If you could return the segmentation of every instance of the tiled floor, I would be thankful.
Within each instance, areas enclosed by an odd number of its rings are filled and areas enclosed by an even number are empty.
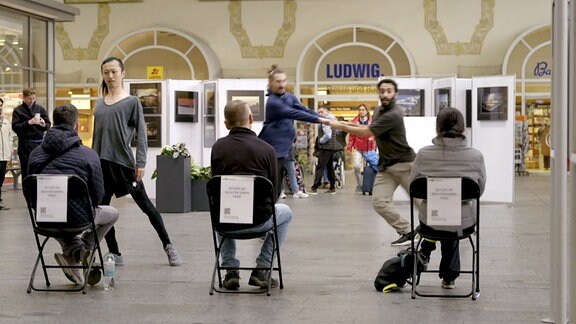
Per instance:
[[[145,216],[130,199],[113,200],[113,204],[120,209],[121,217],[116,227],[126,266],[118,268],[117,288],[112,292],[104,291],[100,285],[89,289],[88,293],[25,293],[36,250],[22,194],[5,185],[3,196],[5,203],[12,209],[0,212],[0,323],[78,323],[88,321],[118,323],[436,323],[536,323],[549,315],[549,175],[533,174],[528,177],[516,177],[516,203],[512,206],[501,204],[483,204],[481,231],[481,297],[476,301],[465,299],[410,298],[409,288],[388,295],[374,290],[373,280],[383,262],[396,254],[399,249],[388,244],[398,236],[372,209],[369,196],[354,195],[352,184],[335,195],[318,194],[307,199],[288,198],[284,201],[293,208],[294,217],[287,240],[282,249],[285,289],[273,291],[272,295],[208,295],[209,284],[214,257],[208,213],[165,214],[164,219],[172,240],[185,260],[181,267],[170,267],[159,240]],[[238,256],[247,263],[252,264],[260,243],[255,241],[241,245]],[[54,272],[52,277],[55,284],[68,284],[62,273]],[[462,259],[465,264],[470,256],[469,249],[462,244]],[[440,280],[432,275],[428,283],[439,289]],[[399,210],[408,217],[408,205],[399,203]],[[467,277],[456,281],[457,287],[467,286]],[[249,273],[242,275],[242,286],[247,284]],[[433,253],[433,262],[438,262],[439,251]],[[52,253],[58,251],[57,244],[49,246]]]

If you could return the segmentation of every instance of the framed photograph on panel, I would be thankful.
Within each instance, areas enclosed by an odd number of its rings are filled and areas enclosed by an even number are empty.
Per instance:
[[[216,94],[215,89],[216,84],[214,83],[205,83],[204,86],[203,99],[204,97],[204,116],[213,116],[215,113],[215,102]]]
[[[215,117],[213,116],[205,116],[204,119],[204,135],[203,139],[204,141],[204,145],[202,145],[206,148],[211,148],[215,142],[216,140],[216,136]]]
[[[175,91],[175,122],[198,122],[198,92],[180,91]]]
[[[507,87],[486,87],[484,88],[478,88],[478,115],[477,120],[507,120],[508,114],[508,91]]]
[[[467,129],[472,127],[472,90],[468,89],[466,91],[466,119],[465,121]]]
[[[134,83],[130,85],[130,94],[134,96],[138,97],[142,105],[144,114],[147,115],[161,114],[161,83]]]
[[[396,103],[404,112],[404,116],[424,116],[424,90],[414,89],[399,89],[397,98]]]
[[[162,133],[161,116],[144,116],[145,121],[146,125],[146,130],[148,145],[148,147],[162,147],[162,139],[161,141]],[[132,141],[131,146],[136,148],[137,134]]]
[[[447,107],[450,107],[451,101],[450,102],[451,97],[450,88],[440,88],[434,90],[435,98],[435,108],[434,113],[435,111],[435,116],[437,116],[440,110]]]
[[[251,109],[254,121],[264,121],[264,91],[258,90],[228,90],[228,94],[227,98],[229,102],[233,100],[240,100],[244,101],[248,103]]]

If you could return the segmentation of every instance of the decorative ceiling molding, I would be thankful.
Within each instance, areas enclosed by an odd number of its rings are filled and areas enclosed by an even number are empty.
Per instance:
[[[87,48],[74,48],[71,40],[62,22],[56,23],[56,38],[63,52],[63,56],[64,60],[76,60],[97,59],[99,50],[104,38],[108,35],[110,22],[109,15],[110,17],[110,6],[106,3],[98,3],[98,22],[97,27],[93,32]]]
[[[253,46],[249,36],[243,26],[242,21],[242,15],[241,0],[231,0],[229,5],[230,19],[230,31],[235,37],[240,47],[243,58],[272,58],[283,57],[285,46],[290,36],[295,30],[295,14],[297,6],[295,0],[284,0],[284,20],[282,26],[279,30],[272,46],[267,46],[261,45],[257,46]]]
[[[484,39],[493,26],[495,0],[481,0],[481,17],[479,22],[476,26],[473,34],[469,42],[449,42],[440,23],[437,19],[437,0],[424,0],[425,20],[425,27],[432,36],[435,42],[438,54],[443,55],[475,55],[480,54]]]

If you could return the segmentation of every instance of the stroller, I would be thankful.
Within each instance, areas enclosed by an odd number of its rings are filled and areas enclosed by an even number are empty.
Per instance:
[[[335,184],[336,188],[341,189],[344,187],[345,183],[344,152],[343,150],[338,150],[334,155],[333,161],[334,165],[335,179]]]

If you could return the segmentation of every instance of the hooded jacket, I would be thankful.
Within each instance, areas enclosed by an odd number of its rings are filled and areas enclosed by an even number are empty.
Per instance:
[[[95,151],[83,145],[80,138],[72,127],[64,125],[60,125],[50,129],[47,133],[43,142],[31,152],[28,168],[29,174],[71,174],[76,175],[83,179],[87,184],[93,206],[96,207],[99,203],[104,195],[104,187],[102,171],[99,158]],[[72,215],[69,214],[68,225],[76,225],[85,223],[89,218],[81,213],[73,213],[74,209],[71,205],[72,209]]]
[[[465,138],[440,138],[436,137],[432,141],[434,145],[423,147],[418,153],[412,166],[410,182],[417,178],[422,176],[445,177],[468,177],[476,181],[479,185],[481,194],[484,192],[486,180],[486,173],[483,155],[479,150],[468,147]],[[475,210],[476,212],[475,201],[467,201],[462,203],[462,223],[460,228],[454,227],[450,227],[434,228],[447,231],[456,231],[467,228],[474,225],[476,221]],[[422,223],[426,224],[426,218],[427,206],[426,201],[423,201],[419,208],[419,218]]]

